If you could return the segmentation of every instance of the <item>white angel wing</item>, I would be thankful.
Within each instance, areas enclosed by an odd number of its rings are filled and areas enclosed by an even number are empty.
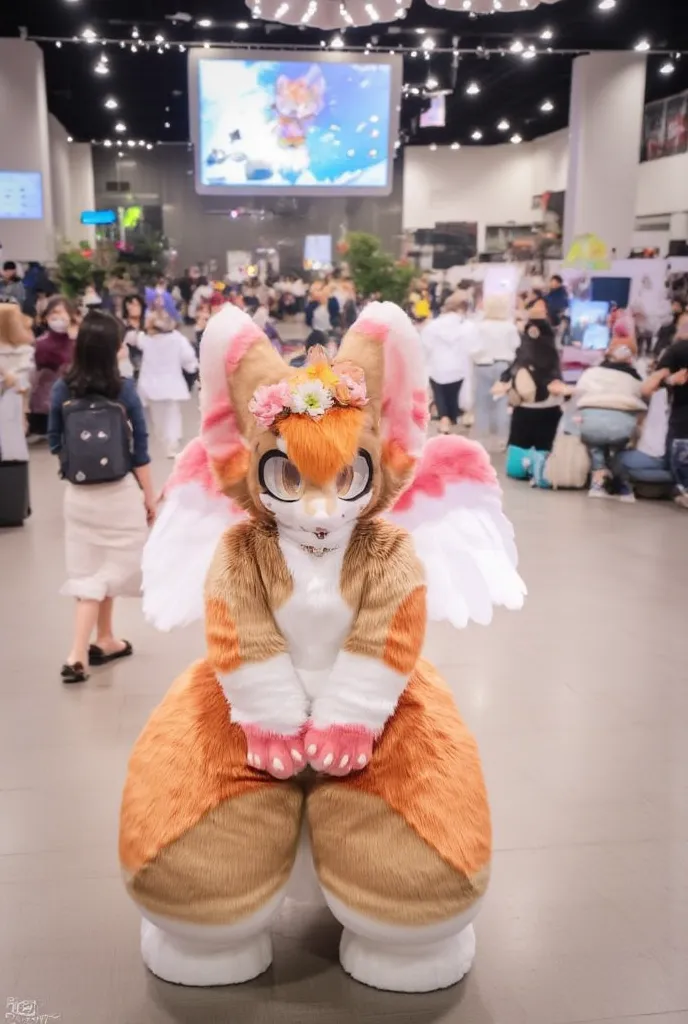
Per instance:
[[[465,627],[470,620],[485,625],[491,621],[495,605],[516,611],[523,606],[526,588],[517,570],[517,556],[513,527],[502,511],[500,489],[486,453],[479,445],[458,436],[431,439],[427,444],[413,484],[388,516],[411,533],[417,553],[426,571],[429,620],[448,621],[457,628]]]
[[[204,613],[204,586],[207,573],[221,536],[230,527],[245,517],[224,495],[208,491],[200,482],[181,483],[172,489],[165,501],[144,549],[142,565],[143,579],[143,611],[147,620],[162,632],[203,619]]]

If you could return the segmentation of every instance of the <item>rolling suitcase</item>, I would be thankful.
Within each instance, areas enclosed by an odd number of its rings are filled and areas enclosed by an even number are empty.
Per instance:
[[[21,526],[30,513],[29,496],[29,462],[0,462],[0,528]]]

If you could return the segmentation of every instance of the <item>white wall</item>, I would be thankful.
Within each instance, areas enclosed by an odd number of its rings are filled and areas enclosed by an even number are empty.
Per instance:
[[[95,245],[95,228],[83,226],[79,221],[82,211],[95,209],[95,192],[92,147],[87,143],[71,143],[69,148],[70,197],[69,214],[67,222],[66,237],[69,242],[77,244],[83,240],[91,245]]]
[[[70,196],[71,192],[70,175],[70,160],[68,136],[66,131],[52,113],[49,117],[49,139],[54,231],[55,240],[58,247],[68,234],[68,226],[70,215]]]
[[[0,242],[4,258],[47,260],[54,255],[53,217],[45,77],[42,51],[35,43],[9,38],[0,38],[0,169],[14,171],[38,171],[42,174],[43,194],[43,220],[0,220]]]
[[[487,225],[507,222],[530,223],[538,216],[532,209],[532,197],[547,191],[558,191],[566,188],[568,169],[568,130],[562,130],[529,143],[467,148],[455,151],[443,146],[432,152],[428,147],[408,147],[404,154],[403,230],[433,227],[438,220],[478,222],[478,249],[484,249],[485,229]],[[635,216],[688,212],[688,154],[639,164]]]

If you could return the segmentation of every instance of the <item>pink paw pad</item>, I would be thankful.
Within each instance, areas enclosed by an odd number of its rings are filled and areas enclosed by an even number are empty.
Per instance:
[[[373,733],[361,727],[333,726],[325,730],[310,728],[306,731],[304,738],[304,746],[309,765],[316,771],[343,778],[353,772],[363,770],[371,760],[374,738]]]
[[[301,736],[282,736],[266,732],[252,726],[242,726],[247,740],[247,762],[250,767],[267,773],[278,779],[288,779],[298,774],[306,767],[307,761]]]

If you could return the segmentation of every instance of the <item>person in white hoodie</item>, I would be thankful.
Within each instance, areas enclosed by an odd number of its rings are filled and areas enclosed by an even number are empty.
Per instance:
[[[449,296],[443,305],[441,314],[434,320],[428,322],[422,331],[422,338],[433,396],[440,420],[439,431],[444,434],[450,433],[452,425],[456,424],[460,415],[459,401],[462,384],[469,374],[471,354],[476,344],[476,324],[468,318],[468,303],[461,294]]]
[[[142,359],[138,385],[140,397],[149,410],[154,433],[165,446],[168,458],[174,458],[178,453],[182,437],[181,403],[187,401],[191,396],[183,373],[194,374],[198,368],[198,360],[191,344],[186,337],[177,330],[172,319],[164,310],[154,308],[146,315],[146,335],[138,335],[136,342],[142,353]]]
[[[636,433],[639,417],[647,411],[647,405],[642,396],[642,379],[633,364],[637,356],[636,342],[631,330],[625,322],[619,321],[614,328],[614,333],[602,364],[588,369],[583,373],[574,390],[574,397],[580,416],[581,436],[588,449],[591,458],[592,478],[589,496],[593,498],[616,496],[622,501],[631,502],[635,500],[633,490],[623,470],[619,456]]]
[[[474,410],[476,434],[484,441],[492,436],[501,444],[505,444],[509,429],[509,407],[506,395],[494,395],[492,390],[512,363],[521,342],[519,332],[511,316],[512,298],[505,293],[485,295],[483,307],[483,319],[476,323],[477,340],[473,353],[475,392]]]

